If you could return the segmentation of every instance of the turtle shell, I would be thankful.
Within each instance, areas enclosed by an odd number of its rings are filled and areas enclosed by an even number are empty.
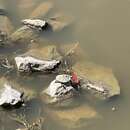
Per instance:
[[[61,74],[63,75],[57,75],[56,77],[56,81],[60,82],[61,83],[67,83],[71,81],[71,76],[66,74]]]

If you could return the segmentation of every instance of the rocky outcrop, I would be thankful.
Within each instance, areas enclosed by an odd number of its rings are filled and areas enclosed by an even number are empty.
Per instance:
[[[13,106],[19,104],[17,103],[23,102],[23,98],[22,100],[23,96],[23,93],[20,92],[12,88],[13,87],[7,84],[4,84],[4,88],[1,90],[0,95],[0,105],[2,106],[9,105]]]
[[[44,94],[47,95],[49,97],[48,100],[49,98],[51,99],[47,101],[47,100],[44,101],[50,103],[59,102],[68,99],[72,98],[80,93],[78,91],[79,87],[78,84],[77,84],[72,81],[72,77],[71,76],[66,74],[61,74],[63,75],[57,75],[55,79],[51,82],[48,88],[42,92],[43,96]]]
[[[31,56],[17,56],[16,58],[15,56],[15,60],[17,67],[18,71],[21,72],[46,72],[53,71],[60,63],[60,61],[56,60],[45,61],[43,60],[37,59]]]
[[[10,79],[2,78],[0,78],[0,105],[3,106],[7,106],[11,107],[15,106],[14,107],[18,105],[22,105],[22,103],[25,103],[32,99],[36,96],[36,91],[35,93],[32,89],[31,91],[26,85],[26,89],[25,87]]]

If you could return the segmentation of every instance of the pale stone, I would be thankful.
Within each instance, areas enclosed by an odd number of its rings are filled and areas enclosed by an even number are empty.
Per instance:
[[[50,109],[46,110],[48,113],[48,114],[52,120],[53,120],[57,123],[65,127],[66,128],[74,128],[81,127],[88,124],[89,120],[92,124],[92,120],[97,119],[101,119],[101,117],[97,112],[95,109],[88,105],[82,105],[80,106],[68,109],[63,109],[59,110],[61,109],[56,110],[54,109],[55,110]]]

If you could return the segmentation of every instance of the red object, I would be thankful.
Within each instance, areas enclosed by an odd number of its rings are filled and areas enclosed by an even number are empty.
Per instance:
[[[76,73],[73,72],[72,75],[71,79],[72,81],[73,82],[77,84],[81,83],[80,82]]]

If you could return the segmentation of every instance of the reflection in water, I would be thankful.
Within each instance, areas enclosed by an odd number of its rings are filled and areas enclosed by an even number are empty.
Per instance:
[[[129,99],[129,85],[130,83],[128,77],[130,77],[130,73],[129,68],[130,64],[129,57],[130,48],[129,44],[130,24],[130,1],[126,0],[85,0],[87,1],[81,0],[68,0],[64,1],[58,0],[51,1],[55,4],[55,8],[47,14],[50,15],[54,13],[52,11],[56,11],[61,10],[66,13],[74,17],[74,24],[60,32],[53,34],[50,32],[43,34],[43,38],[50,41],[44,44],[53,43],[65,43],[73,41],[79,41],[81,46],[86,52],[86,61],[88,58],[96,63],[104,65],[112,68],[116,76],[120,83],[121,89],[121,96],[110,100],[105,102],[100,102],[96,100],[91,98],[87,100],[79,99],[84,104],[88,104],[99,114],[101,118],[96,120],[92,120],[92,122],[81,120],[81,122],[86,123],[82,128],[76,128],[82,130],[86,129],[93,130],[123,130],[121,129],[128,130],[130,129],[129,121],[130,119],[129,108],[130,110]],[[12,113],[21,113],[25,111],[28,116],[33,117],[37,117],[36,110],[42,107],[43,111],[43,116],[48,117],[45,122],[45,129],[51,130],[66,129],[64,125],[62,127],[62,122],[59,124],[57,124],[58,120],[52,120],[51,116],[56,116],[57,112],[52,111],[48,115],[48,109],[46,105],[41,103],[39,98],[38,100],[40,102],[31,101],[28,106],[29,108],[25,107],[18,110],[6,111],[4,113],[0,112],[1,118],[0,122],[1,126],[0,129],[13,130],[17,128],[17,124],[9,119],[7,120],[6,116]],[[28,14],[43,0],[31,0],[28,1],[24,0],[20,0],[20,2],[16,0],[0,0],[1,6],[4,2],[5,7],[9,13],[10,18],[15,26],[15,29],[21,26],[20,19],[25,16],[25,13],[22,14],[21,15],[22,11],[18,4],[22,2],[26,10],[22,10]],[[49,82],[53,80],[55,76],[51,75],[50,77],[41,75],[40,76],[32,75],[29,79],[28,76],[22,77],[22,80],[19,81],[20,75],[17,79],[14,72],[11,73],[12,78],[18,80],[21,84],[26,85],[39,93],[44,88],[46,88]],[[15,49],[8,48],[8,50],[0,48],[0,53],[10,55],[10,54],[15,55],[14,50],[17,50],[17,54],[26,50],[22,49],[22,45],[18,45]],[[111,109],[114,105],[117,110],[113,112]],[[26,8],[28,6],[26,5],[32,6],[30,9]],[[34,2],[30,5],[29,4],[30,1]],[[24,2],[27,2],[28,4],[23,3]],[[40,45],[43,46],[43,44]],[[70,119],[73,120],[73,118]]]

